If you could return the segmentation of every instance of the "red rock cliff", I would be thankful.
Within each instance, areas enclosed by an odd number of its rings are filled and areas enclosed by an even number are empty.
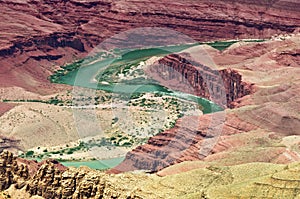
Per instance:
[[[179,54],[173,54],[163,58],[158,61],[159,64],[154,65],[150,67],[150,73],[154,79],[160,82],[165,86],[172,89],[200,96],[213,101],[223,107],[227,107],[234,108],[233,102],[238,99],[253,92],[253,85],[242,81],[242,77],[236,70],[228,69],[217,70],[196,62],[190,61]]]

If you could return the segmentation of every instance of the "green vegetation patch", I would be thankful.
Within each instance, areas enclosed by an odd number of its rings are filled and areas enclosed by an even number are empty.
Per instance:
[[[226,49],[231,46],[231,45],[235,43],[240,42],[239,40],[234,40],[230,41],[218,41],[206,43],[200,43],[202,44],[206,44],[220,51],[222,51]],[[258,39],[256,40],[243,40],[241,41],[248,42],[261,42],[266,41],[262,39]]]
[[[54,74],[49,77],[51,83],[64,83],[62,77],[63,77],[69,73],[77,70],[81,67],[82,63],[86,60],[84,59],[80,59],[82,60],[79,60],[73,63],[63,66],[61,66],[61,69],[56,71]]]

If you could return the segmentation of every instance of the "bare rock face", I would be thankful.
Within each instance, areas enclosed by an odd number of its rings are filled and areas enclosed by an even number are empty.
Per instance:
[[[41,196],[45,198],[71,198],[75,199],[86,198],[100,198],[103,194],[103,189],[100,187],[104,184],[100,182],[100,176],[88,175],[84,172],[80,172],[68,171],[59,170],[52,161],[47,161],[43,163],[33,176],[30,176],[27,164],[22,164],[18,165],[16,156],[15,158],[12,153],[5,150],[1,155],[0,162],[0,190],[2,191],[8,189],[12,184],[17,189],[21,189],[26,186],[26,191],[31,195],[37,195]]]
[[[78,169],[70,168],[66,171],[58,171],[52,162],[46,162],[35,175],[25,181],[23,188],[14,183],[6,190],[0,193],[0,198],[11,198],[68,199],[82,199],[87,198],[96,199],[123,198],[130,199],[139,198],[137,199],[147,198],[151,199],[164,198],[169,199],[181,197],[188,198],[246,198],[294,198],[299,196],[299,163],[290,164],[288,165],[264,163],[253,163],[231,166],[212,166],[206,165],[205,168],[195,168],[188,172],[182,172],[175,175],[160,177],[153,175],[127,173],[115,175],[110,175],[83,167]],[[6,166],[0,167],[6,170],[17,167],[7,163],[14,159],[11,154],[5,152],[1,154],[1,160],[7,162]],[[187,163],[182,163],[168,168],[176,170],[181,167],[187,167]],[[4,179],[11,179],[8,174]],[[27,176],[23,174],[20,172],[19,176]],[[17,174],[12,172],[15,179]],[[194,163],[202,164],[199,161]]]
[[[0,152],[5,151],[3,150],[17,151],[21,149],[22,147],[20,145],[20,140],[18,140],[0,135]]]
[[[4,103],[0,102],[0,116],[1,116],[6,112],[13,108],[14,106],[14,105],[6,103]]]
[[[47,198],[70,199],[76,199],[87,198],[96,199],[106,197],[104,198],[117,197],[122,193],[117,193],[114,187],[114,184],[110,184],[106,177],[104,173],[100,173],[88,171],[83,170],[85,169],[78,170],[74,170],[60,171],[54,168],[53,164],[46,163],[41,167],[32,179],[28,181],[28,184],[26,190],[32,195],[38,195]]]
[[[17,159],[18,164],[23,164],[27,165],[29,172],[30,176],[31,176],[35,175],[40,168],[44,165],[46,164],[50,164],[54,166],[54,169],[58,170],[63,172],[63,171],[67,170],[67,167],[66,167],[57,161],[58,160],[50,159],[44,160],[40,162],[38,162],[35,160],[29,160],[21,158],[17,158],[16,161]]]
[[[146,170],[151,172],[155,172],[174,164],[184,161],[202,160],[207,154],[220,152],[217,148],[211,147],[210,151],[206,154],[201,154],[200,150],[204,147],[204,143],[210,140],[218,139],[218,128],[222,125],[222,135],[232,135],[251,131],[257,128],[255,125],[241,120],[234,114],[230,114],[223,118],[221,113],[214,113],[197,117],[191,117],[187,116],[178,120],[174,128],[161,133],[149,139],[148,143],[138,147],[126,155],[125,161],[108,172],[116,173],[134,170]],[[167,87],[200,96],[212,100],[220,100],[224,96],[226,104],[221,101],[213,101],[221,106],[226,107],[234,108],[235,100],[239,99],[254,92],[253,84],[247,83],[242,81],[242,76],[235,70],[229,69],[215,70],[202,64],[195,62],[191,63],[179,54],[177,55],[170,55],[160,59],[156,65],[151,66],[148,72],[157,76],[151,76],[163,85]],[[215,98],[210,98],[213,94]],[[186,88],[186,84],[190,89]]]
[[[170,82],[174,79],[177,79],[177,84],[171,83],[167,85],[167,86],[176,90],[180,89],[180,85],[183,83],[186,83],[190,85],[191,89],[181,89],[182,92],[190,92],[195,95],[203,97],[213,101],[221,106],[233,108],[235,100],[250,94],[253,93],[253,84],[247,83],[242,81],[242,77],[237,71],[227,68],[229,69],[216,70],[202,64],[196,62],[192,63],[179,55],[181,54],[173,54],[165,57],[159,60],[159,65],[155,66],[151,66],[151,70],[155,70],[155,74],[164,74],[164,82]],[[223,105],[221,100],[222,96],[226,96],[226,101]]]
[[[243,183],[237,183],[229,185],[222,187],[215,187],[211,189],[207,192],[207,198],[240,198],[238,197],[247,198],[298,198],[300,195],[299,185],[300,181],[299,174],[299,164],[292,164],[284,166],[280,169],[272,172],[267,175],[262,175],[257,178],[253,181],[248,181],[245,186],[245,179]],[[272,167],[272,164],[267,166]]]
[[[46,164],[42,165],[38,171],[33,177],[33,178],[28,184],[26,190],[32,195],[38,195],[42,196],[46,198],[56,198],[60,193],[58,192],[59,186],[59,182],[61,179],[61,175],[58,169],[55,169],[53,164],[52,164],[48,162]]]

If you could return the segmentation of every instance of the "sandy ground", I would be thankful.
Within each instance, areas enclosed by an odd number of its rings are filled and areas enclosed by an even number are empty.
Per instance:
[[[171,100],[171,97],[155,97],[154,94],[146,94],[139,99],[131,100],[132,104],[128,106],[127,102],[116,99],[99,105],[69,106],[60,106],[36,102],[14,102],[13,105],[17,105],[6,112],[0,118],[1,134],[8,137],[21,140],[21,147],[26,150],[34,150],[36,155],[43,153],[43,150],[52,151],[58,151],[65,148],[79,146],[79,140],[87,141],[94,139],[99,139],[102,137],[107,137],[116,136],[120,134],[129,140],[135,138],[148,138],[156,134],[161,130],[170,129],[170,123],[175,122],[178,117],[178,113],[174,111],[179,108],[181,112],[184,108],[186,113],[190,115],[197,114],[202,114],[202,112],[194,108],[195,104],[191,104],[183,100],[176,106],[166,102],[166,100]],[[95,157],[99,159],[105,159],[123,156],[132,148],[119,147],[117,148],[95,147],[88,151],[79,151],[69,155],[52,154],[52,158],[72,159],[91,158]],[[49,96],[29,95],[27,99],[48,99],[54,96],[65,96],[66,92]],[[9,99],[15,99],[18,97],[26,96],[26,91],[19,89],[19,95],[12,95],[13,91],[7,93],[6,97],[12,97]],[[145,104],[150,103],[150,107],[140,106],[142,99],[146,100]],[[117,122],[113,122],[116,117]],[[140,105],[132,105],[135,103]],[[135,146],[140,143],[135,143]]]
[[[0,118],[1,134],[9,137],[13,137],[22,140],[21,145],[26,149],[38,146],[49,146],[62,144],[77,140],[79,137],[76,131],[73,119],[73,115],[71,109],[63,108],[57,106],[41,103],[23,103],[7,112]]]
[[[68,154],[59,155],[61,154],[55,154],[51,155],[51,158],[57,159],[74,160],[72,159],[79,160],[87,160],[94,159],[94,158],[98,160],[105,159],[111,159],[120,157],[124,157],[126,154],[130,149],[121,147],[93,147],[88,151],[80,152],[76,152],[72,154],[68,155]]]

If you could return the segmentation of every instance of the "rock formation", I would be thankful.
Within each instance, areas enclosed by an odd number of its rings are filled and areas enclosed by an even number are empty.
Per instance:
[[[22,149],[22,147],[20,145],[20,140],[15,140],[17,139],[10,138],[0,135],[0,152],[2,152],[4,150],[17,151]]]
[[[79,198],[100,198],[103,194],[101,187],[103,183],[101,184],[100,180],[100,176],[93,176],[87,175],[83,172],[73,172],[69,171],[59,170],[55,164],[50,161],[46,161],[42,163],[38,170],[34,172],[32,176],[29,175],[29,169],[27,164],[19,164],[16,157],[10,152],[6,151],[1,153],[0,164],[1,171],[0,172],[0,191],[7,190],[12,184],[17,189],[22,189],[24,186],[26,191],[32,195],[37,195],[41,196],[45,198]]]
[[[299,183],[300,183],[299,172],[299,164],[292,164],[294,165],[289,165],[282,168],[277,171],[276,170],[268,175],[264,176],[260,176],[253,182],[247,182],[246,186],[241,183],[231,184],[223,187],[213,188],[209,190],[207,194],[208,198],[220,198],[218,197],[227,198],[240,198],[238,197],[249,198],[299,198],[300,194]]]
[[[195,95],[206,98],[216,103],[225,108],[226,106],[231,108],[235,107],[233,103],[235,100],[250,94],[253,92],[253,85],[242,81],[242,77],[237,71],[230,69],[223,69],[218,71],[217,69],[213,69],[200,63],[195,62],[191,63],[186,59],[179,54],[174,54],[165,57],[159,60],[157,65],[151,66],[150,69],[153,73],[160,76],[164,81],[158,81],[163,83],[166,87],[171,88],[175,90],[179,90],[183,92],[189,92]],[[180,89],[183,83],[190,85],[190,89]],[[178,80],[174,85],[174,79]],[[222,100],[224,97],[224,103]]]
[[[6,103],[4,103],[0,102],[0,116],[1,116],[6,112],[13,108],[14,106],[14,105]]]
[[[18,164],[22,164],[27,165],[29,173],[30,177],[31,176],[35,175],[40,168],[44,165],[46,164],[50,164],[54,166],[54,169],[58,170],[62,172],[67,170],[67,167],[66,167],[60,163],[56,160],[52,159],[42,160],[44,161],[39,162],[35,160],[31,160],[20,158],[15,159],[17,160]]]
[[[159,177],[145,174],[137,175],[129,173],[113,175],[87,169],[59,168],[52,160],[40,163],[18,159],[8,152],[3,152],[0,157],[0,190],[5,192],[22,190],[32,196],[38,195],[47,198],[170,198],[180,197],[199,198],[284,198],[299,197],[299,164],[288,166],[256,163],[231,167],[206,167],[215,164],[229,165],[250,162],[269,162],[284,163],[298,161],[300,124],[299,107],[300,102],[299,59],[299,36],[285,37],[278,40],[255,44],[239,43],[222,52],[218,52],[212,55],[215,62],[222,68],[215,71],[205,70],[204,76],[200,75],[194,63],[185,63],[184,59],[171,55],[159,61],[167,67],[157,69],[174,79],[173,74],[179,73],[180,81],[186,81],[193,89],[193,93],[210,99],[213,94],[225,96],[227,106],[237,108],[225,111],[225,118],[215,113],[197,117],[182,117],[174,127],[151,138],[147,144],[138,147],[128,154],[124,162],[109,172],[117,173],[139,169],[155,172],[167,167],[172,170],[174,164],[200,160],[201,169],[168,177]],[[166,27],[183,33],[198,41],[251,38],[268,38],[277,34],[299,33],[299,2],[292,0],[250,1],[246,0],[200,1],[189,0],[182,2],[172,0],[156,1],[148,1],[122,0],[118,1],[106,0],[52,0],[1,0],[0,5],[0,22],[1,26],[0,49],[0,87],[21,87],[28,91],[44,94],[52,94],[66,89],[66,86],[50,84],[47,78],[60,65],[82,57],[104,40],[120,32],[139,27]],[[217,71],[223,79],[225,89],[223,94],[218,84],[205,85],[205,78],[214,79]],[[17,141],[6,137],[1,138],[1,150],[17,146]],[[161,35],[147,38],[159,44],[167,36]],[[131,41],[138,47],[144,40],[131,35]],[[2,104],[0,110],[1,115],[13,107]],[[252,94],[253,88],[251,83],[255,83],[256,92]],[[125,41],[129,35],[120,39]],[[207,93],[207,88],[213,91]]]
[[[26,184],[26,180],[30,179],[29,178],[29,172],[27,167],[28,166],[23,164],[19,165],[17,163],[16,159],[11,152],[5,151],[1,153],[0,166],[0,190],[2,191],[8,188],[13,184],[18,188],[23,188]]]
[[[10,152],[5,151],[1,153],[0,162],[0,191],[10,190],[13,189],[13,192],[24,191],[31,196],[40,196],[47,199],[53,198],[60,199],[76,199],[89,198],[93,199],[108,198],[139,198],[133,187],[137,185],[139,176],[134,177],[130,174],[110,178],[107,174],[86,168],[82,168],[78,169],[72,168],[65,170],[58,169],[56,165],[50,161],[44,161],[37,171],[35,171],[31,177],[29,174],[29,170],[27,164],[18,164],[17,158]],[[147,179],[146,175],[140,177]],[[122,181],[122,183],[118,183],[118,181]]]

